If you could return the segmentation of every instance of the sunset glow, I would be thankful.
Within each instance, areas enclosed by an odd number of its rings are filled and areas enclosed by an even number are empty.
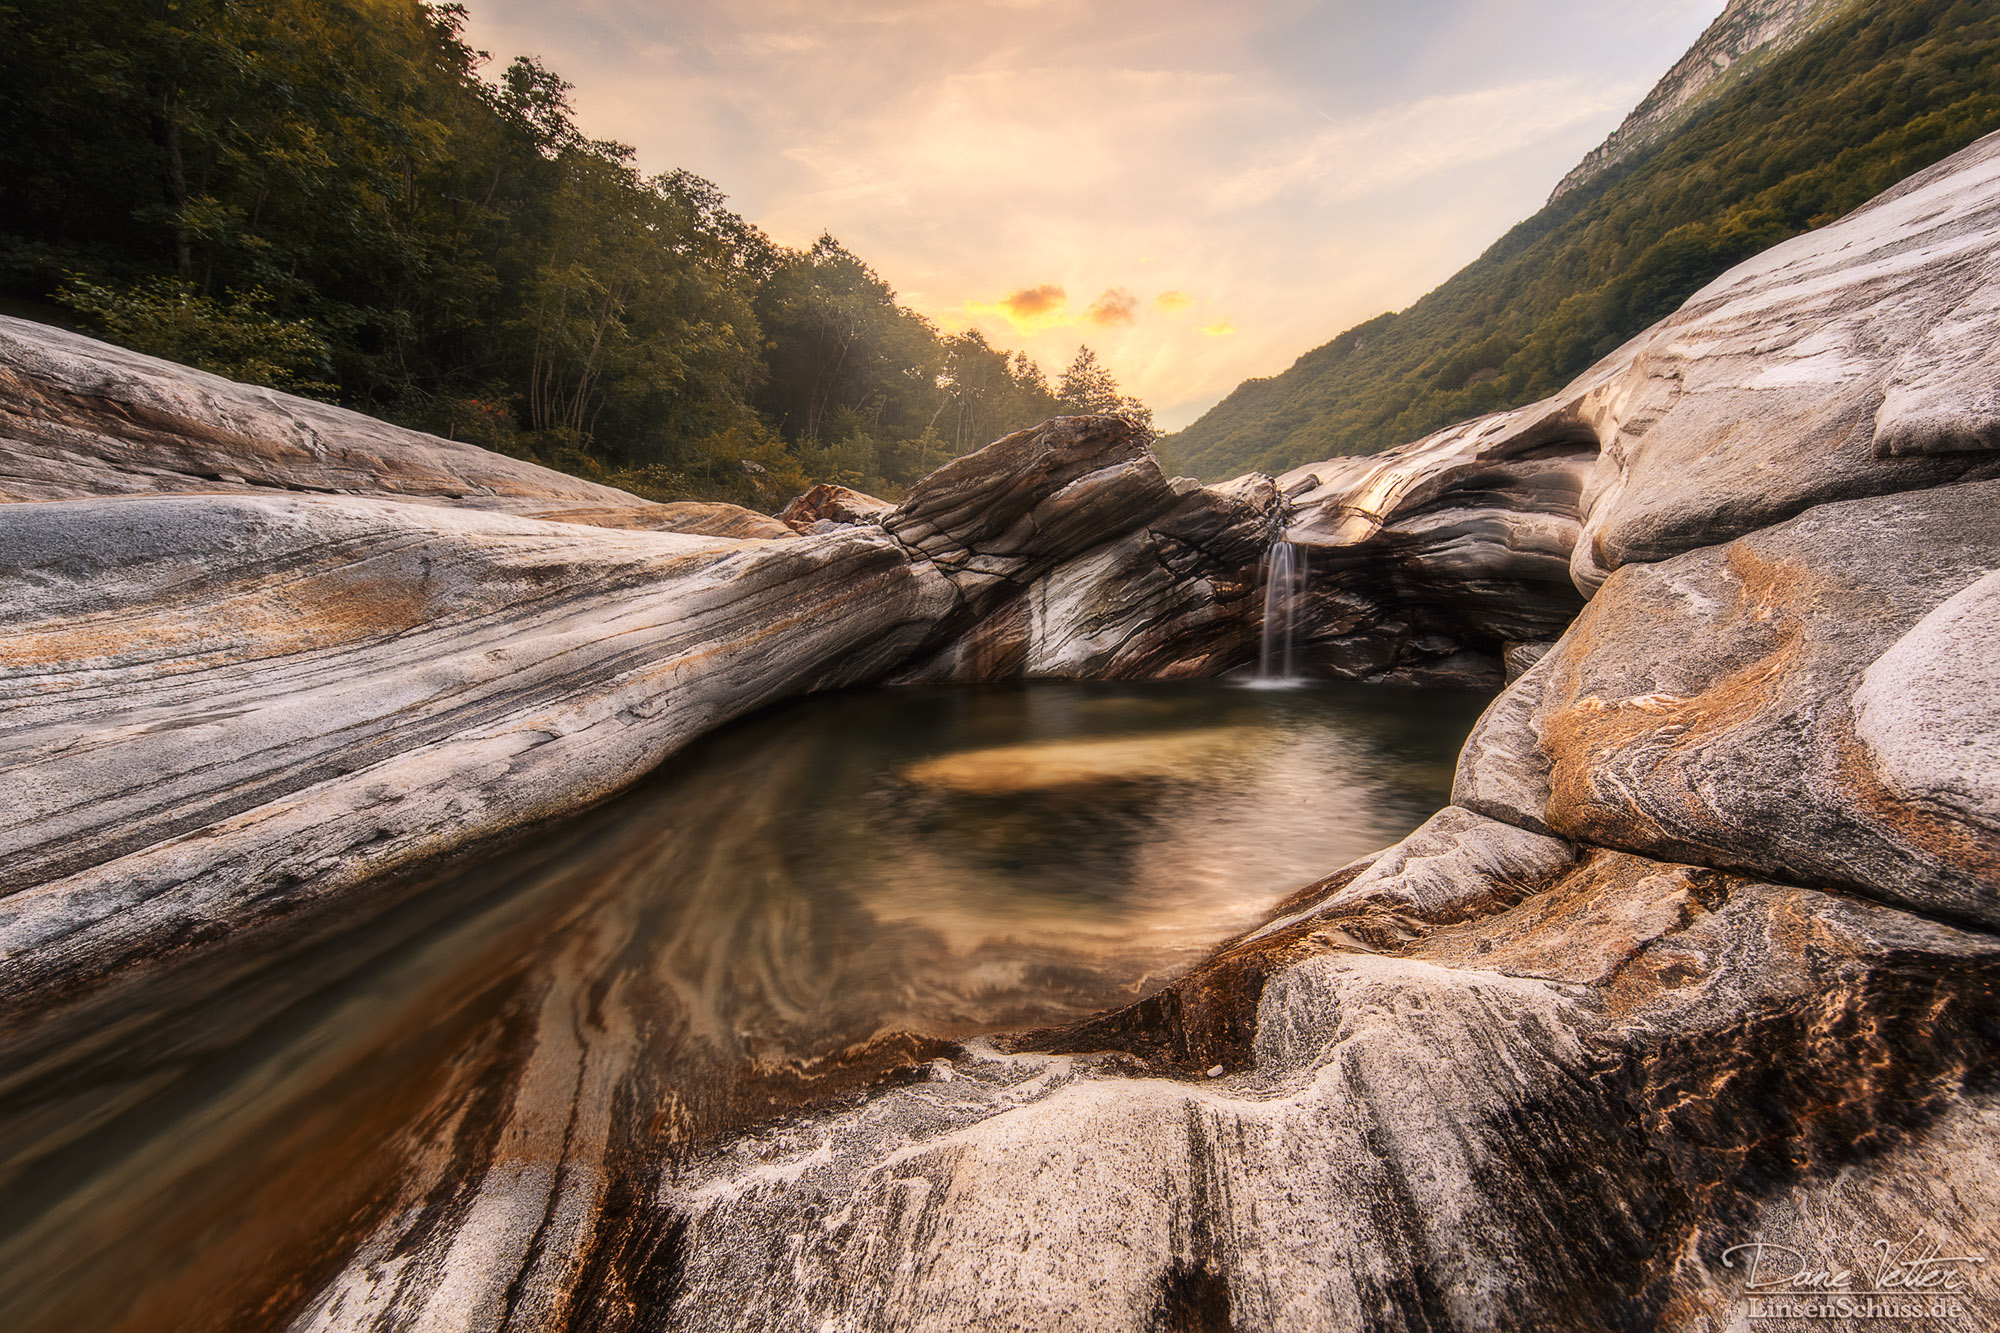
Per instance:
[[[577,116],[590,133],[631,143],[648,171],[684,167],[714,180],[742,213],[785,244],[802,245],[828,230],[879,271],[907,303],[947,329],[978,328],[995,344],[1025,349],[1053,373],[1085,342],[1172,427],[1181,426],[1247,376],[1272,374],[1346,326],[1419,297],[1536,209],[1559,177],[1608,132],[1721,8],[1720,0],[1527,5],[1471,0],[1401,7],[1342,3],[1053,3],[1035,0],[930,5],[862,0],[751,0],[727,6],[597,0],[589,6],[474,0],[469,37],[500,60],[531,51],[576,85]]]

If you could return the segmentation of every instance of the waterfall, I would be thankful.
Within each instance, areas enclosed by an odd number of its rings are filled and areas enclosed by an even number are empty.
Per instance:
[[[1255,681],[1267,684],[1290,682],[1298,679],[1294,659],[1296,622],[1304,590],[1307,554],[1303,548],[1281,538],[1273,542],[1268,555],[1259,665]]]

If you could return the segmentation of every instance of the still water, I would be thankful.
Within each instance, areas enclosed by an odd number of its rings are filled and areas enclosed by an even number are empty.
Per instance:
[[[1290,891],[1400,837],[1447,800],[1453,761],[1483,696],[1333,684],[1267,691],[1213,684],[885,691],[832,696],[779,707],[701,742],[601,809],[439,877],[417,893],[261,952],[219,978],[166,980],[0,1076],[0,1325],[11,1329],[273,1327],[410,1191],[421,1158],[433,1197],[459,1168],[423,1136],[509,1088],[495,1123],[536,1115],[519,1084],[536,1027],[579,1012],[617,1098],[652,1108],[642,1156],[668,1139],[694,1141],[833,1092],[941,1040],[1063,1021],[1139,999],[1263,916]]]

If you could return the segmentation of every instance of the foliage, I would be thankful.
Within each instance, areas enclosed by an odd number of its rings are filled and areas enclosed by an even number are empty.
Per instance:
[[[1548,205],[1442,286],[1402,313],[1380,315],[1307,354],[1280,376],[1247,381],[1201,420],[1163,442],[1163,451],[1182,469],[1215,479],[1253,468],[1276,472],[1320,457],[1372,452],[1475,415],[1519,405],[1552,393],[1736,263],[1783,239],[1834,220],[1898,181],[2000,126],[2000,11],[1976,0],[1882,0],[1853,8],[1716,99],[1713,106],[1649,153]]]
[[[330,350],[309,321],[278,319],[268,312],[271,297],[261,289],[227,293],[221,302],[200,294],[185,280],[161,276],[115,287],[92,283],[79,274],[71,274],[54,298],[94,322],[112,341],[236,380],[317,396],[332,393],[334,386],[319,378],[329,370]]]
[[[1063,411],[1073,415],[1104,414],[1125,416],[1139,426],[1148,445],[1155,443],[1158,438],[1150,408],[1138,400],[1121,394],[1115,381],[1090,348],[1082,346],[1058,383],[1056,394]]]
[[[0,0],[0,294],[38,299],[56,291],[111,339],[260,383],[317,390],[361,409],[662,497],[712,496],[772,507],[821,478],[892,495],[941,461],[1061,410],[1037,367],[970,334],[943,336],[832,237],[788,251],[730,210],[717,187],[684,171],[644,177],[626,146],[589,139],[575,123],[567,82],[528,56],[485,78],[485,56],[463,42],[464,8],[409,0]]]

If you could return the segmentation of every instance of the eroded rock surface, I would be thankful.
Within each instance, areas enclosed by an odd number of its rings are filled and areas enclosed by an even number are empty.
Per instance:
[[[895,507],[891,503],[834,483],[818,483],[791,501],[778,516],[792,530],[803,533],[828,530],[833,526],[877,523]]]
[[[124,970],[210,949],[364,885],[602,800],[725,720],[789,695],[877,679],[956,640],[1002,586],[1020,588],[1177,497],[1123,421],[1077,417],[1019,434],[924,481],[887,521],[771,541],[763,519],[726,506],[663,506],[634,499],[584,507],[567,493],[602,490],[489,454],[496,493],[432,504],[476,469],[446,442],[390,431],[347,450],[334,477],[318,407],[227,384],[238,396],[218,406],[204,377],[188,390],[155,361],[139,389],[193,419],[202,410],[241,433],[319,430],[311,444],[257,437],[245,474],[379,486],[366,498],[259,489],[246,479],[218,494],[179,493],[185,472],[156,495],[121,494],[124,472],[95,487],[109,495],[0,505],[6,551],[0,740],[0,990],[44,1031],[33,997],[82,994]],[[55,366],[71,389],[83,376],[63,334]],[[97,398],[92,422],[138,414]],[[71,488],[87,492],[100,471],[81,470]],[[535,518],[491,511],[521,502]],[[92,436],[113,457],[117,438]]]
[[[1247,660],[1260,604],[1259,556],[1275,528],[1307,549],[1306,659],[1316,670],[1393,679],[1513,679],[1463,751],[1453,804],[1399,844],[1301,889],[1271,919],[1131,1009],[985,1043],[904,1052],[901,1082],[720,1141],[678,1134],[672,1079],[633,1080],[649,1036],[643,966],[616,985],[518,990],[459,1061],[481,1073],[412,1112],[418,1165],[281,1310],[298,1328],[1725,1329],[1747,1321],[1740,1245],[1781,1237],[1858,1264],[1874,1241],[1999,1253],[2000,752],[1994,747],[1998,479],[1988,295],[2000,279],[2000,137],[1983,141],[1844,220],[1740,266],[1547,402],[1447,430],[1388,454],[1203,489],[1167,479],[1123,422],[1063,418],[946,466],[886,511],[833,495],[807,505],[812,536],[777,536],[727,514],[672,519],[586,484],[65,339],[4,333],[4,660],[0,722],[0,1044],[17,1087],[107,1039],[121,977],[169,968],[210,989],[294,921],[440,857],[578,808],[638,775],[696,732],[781,695],[863,680],[1215,673]],[[1938,1328],[1983,1328],[2000,1316],[2000,1283],[1974,1267]],[[552,976],[618,944],[579,936],[553,952]]]
[[[1988,996],[2000,965],[1995,939],[1829,894],[1598,850],[1527,897],[1497,894],[1457,925],[1416,924],[1399,901],[1333,901],[1261,947],[1278,964],[1260,989],[1252,1042],[1216,1076],[1137,1078],[1114,1058],[969,1050],[923,1085],[881,1094],[862,1110],[804,1121],[702,1160],[660,1200],[686,1221],[682,1287],[669,1327],[1150,1328],[1718,1327],[1741,1309],[1742,1269],[1723,1266],[1724,1249],[1753,1239],[1762,1219],[1839,1200],[1894,1236],[1928,1225],[1971,1254],[1993,1252],[2000,1179],[1989,1153],[1936,1166],[1935,1132],[1984,1142],[1996,1114],[1985,1071],[1996,1034]],[[1394,941],[1348,923],[1392,916],[1404,925]]]
[[[1025,677],[1107,679],[1215,677],[1255,663],[1263,617],[1263,560],[1283,510],[1273,482],[1259,473],[1218,487],[1181,484],[1175,493],[1160,497],[1137,528],[1073,556],[1009,591],[940,653],[908,674],[910,680],[994,681]]]
[[[1539,820],[1579,841],[1860,893],[1991,926],[2000,925],[2000,827],[1986,794],[2000,771],[1986,725],[1993,713],[1989,584],[2000,565],[2000,526],[1989,521],[2000,483],[1984,482],[1823,506],[1747,538],[1614,573],[1548,659],[1515,688],[1527,705],[1489,723],[1512,728],[1498,748],[1546,757]],[[1534,800],[1523,790],[1485,793],[1473,774],[1459,797],[1498,806]],[[1865,717],[1872,742],[1857,733]]]
[[[1277,479],[1309,566],[1308,657],[1318,669],[1385,678],[1514,677],[1465,746],[1451,808],[1398,846],[1303,890],[1272,919],[1134,1009],[964,1052],[917,1085],[740,1141],[699,1161],[657,1199],[687,1232],[671,1327],[722,1328],[748,1297],[751,1323],[914,1328],[1743,1328],[1751,1310],[1744,1244],[1791,1244],[1808,1263],[1879,1273],[1888,1255],[1954,1254],[1953,1306],[1924,1307],[1915,1326],[1974,1330],[2000,1316],[1989,1260],[2000,1247],[1999,1068],[2000,751],[1996,751],[1994,403],[1987,297],[2000,263],[2000,138],[1985,140],[1843,221],[1740,266],[1548,402],[1460,426],[1373,459],[1336,460]]]
[[[1314,622],[1308,653],[1320,671],[1378,677],[1502,679],[1502,657],[1522,644],[1553,638],[1611,572],[1628,563],[1658,561],[1775,525],[1816,505],[2000,476],[2000,408],[1991,317],[2000,287],[2000,136],[1988,136],[1832,225],[1785,242],[1723,275],[1670,316],[1544,402],[1455,426],[1381,455],[1313,464],[1278,479],[1294,510],[1287,536],[1309,548]]]

